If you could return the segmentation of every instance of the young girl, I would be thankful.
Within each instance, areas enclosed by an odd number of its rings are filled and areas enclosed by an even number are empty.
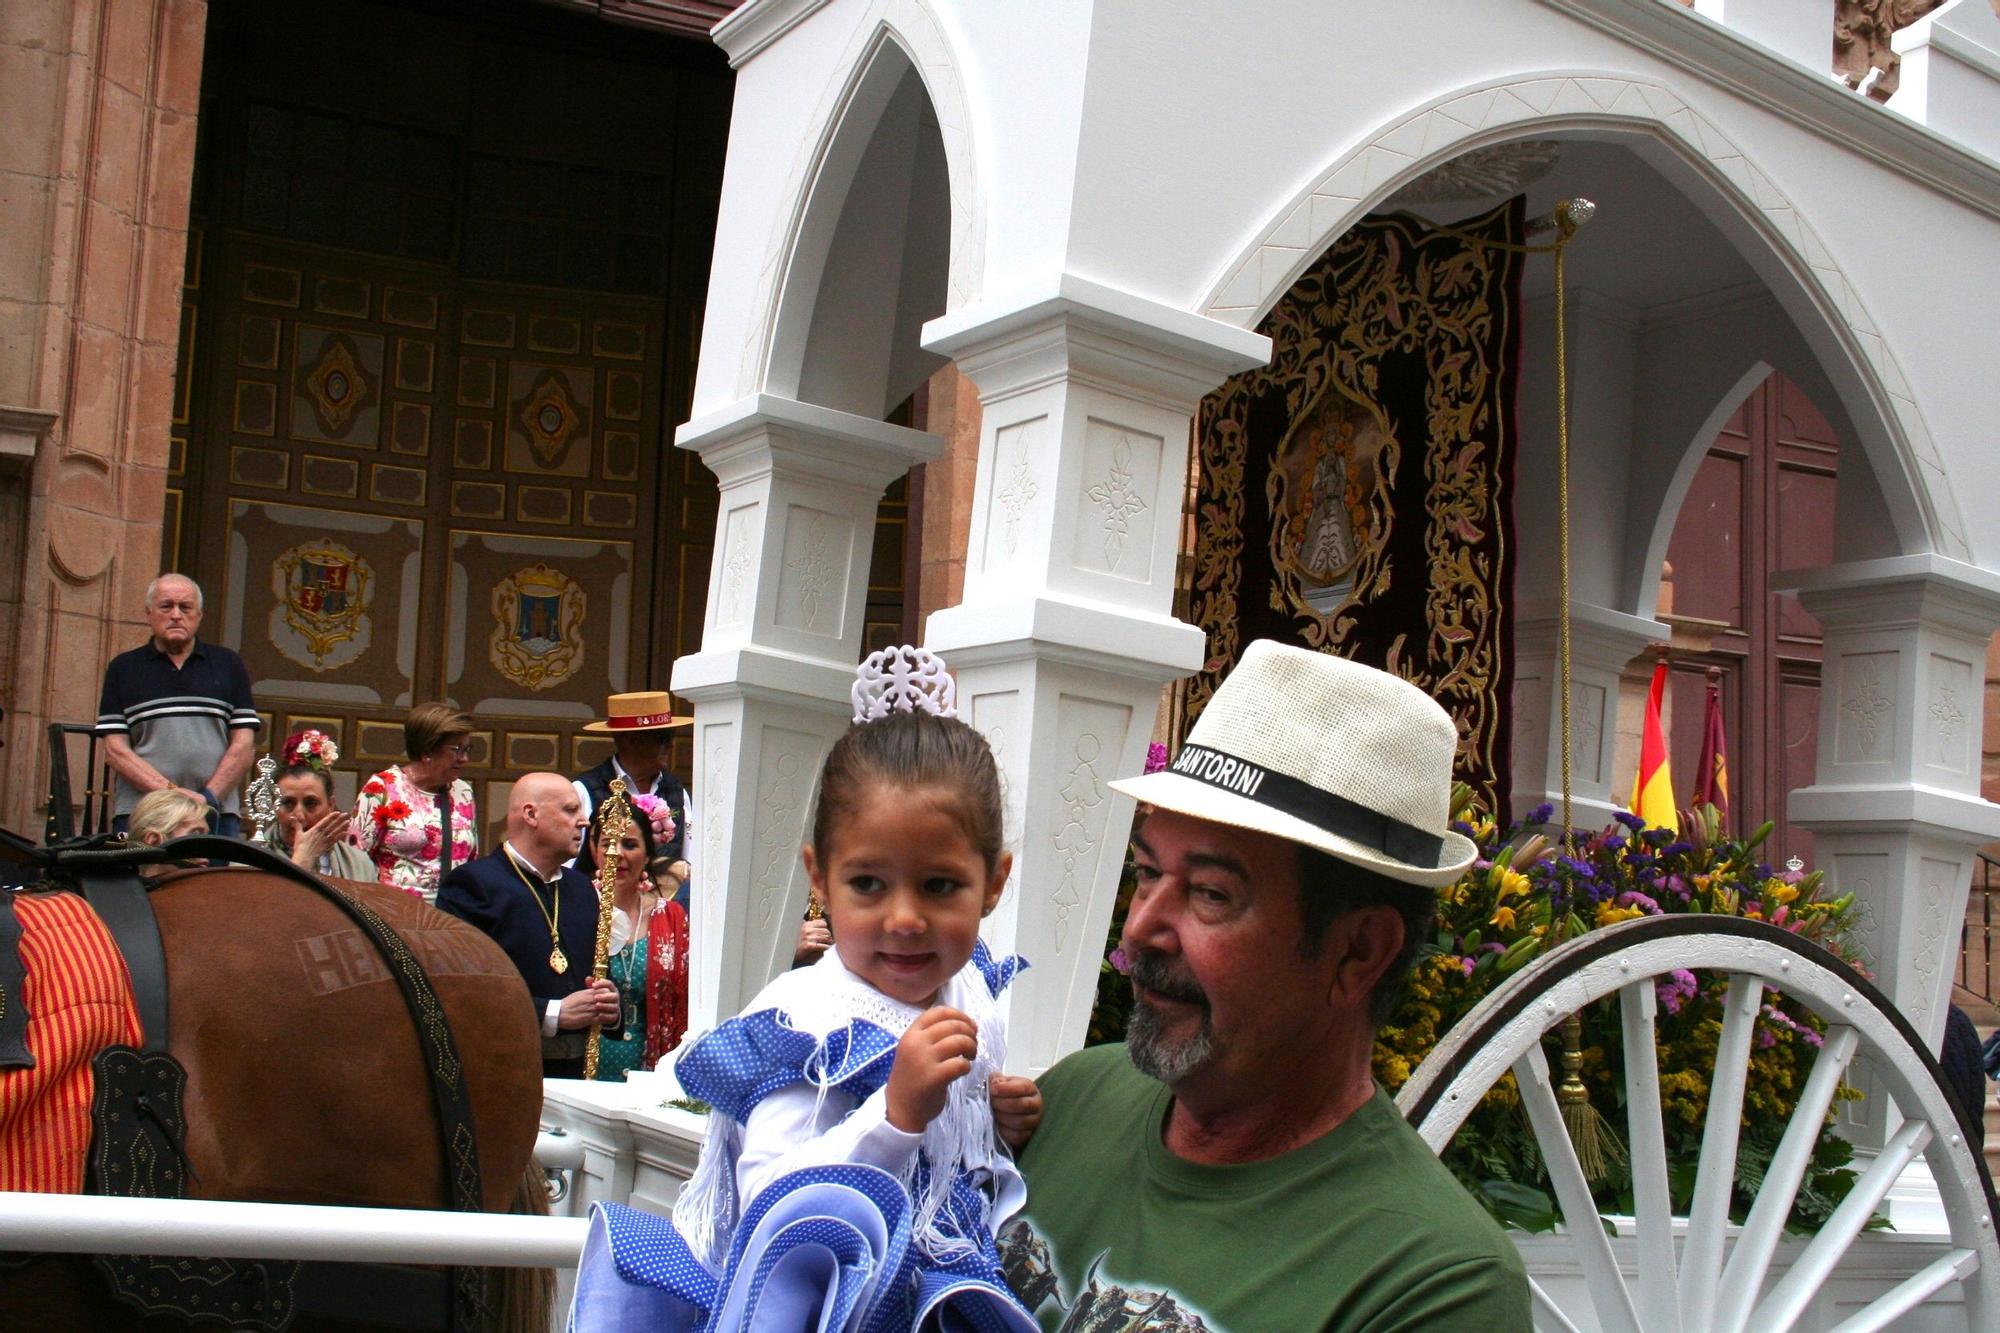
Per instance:
[[[919,649],[892,649],[871,657],[855,690],[857,720],[825,759],[804,869],[832,927],[833,945],[814,965],[780,975],[740,1014],[686,1048],[674,1065],[683,1088],[712,1107],[698,1170],[677,1199],[667,1261],[651,1263],[662,1237],[640,1235],[629,1213],[606,1208],[592,1236],[627,1278],[650,1269],[663,1290],[690,1313],[738,1309],[738,1275],[757,1263],[739,1232],[773,1210],[772,1197],[828,1179],[818,1168],[859,1165],[893,1176],[908,1196],[908,1259],[870,1300],[870,1327],[909,1328],[954,1307],[980,1327],[1035,1329],[1000,1277],[992,1235],[1023,1201],[1024,1188],[1006,1147],[1023,1145],[1040,1118],[1040,1096],[1031,1081],[999,1073],[1006,1049],[996,998],[1023,963],[991,960],[978,936],[979,923],[999,901],[1012,864],[1002,845],[1001,787],[990,748],[978,733],[951,714],[951,683],[941,664]],[[587,1246],[572,1317],[577,1329],[632,1316],[592,1279],[592,1246]],[[700,1274],[674,1259],[681,1251],[700,1264]]]

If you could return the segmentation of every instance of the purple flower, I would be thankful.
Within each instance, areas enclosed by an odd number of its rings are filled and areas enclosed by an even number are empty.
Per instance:
[[[1554,808],[1552,804],[1545,802],[1532,808],[1525,817],[1525,823],[1531,825],[1547,824],[1553,818]]]
[[[1656,980],[1656,995],[1661,1005],[1671,1014],[1678,1014],[1688,1000],[1695,996],[1697,985],[1694,975],[1686,969],[1676,969],[1666,978]]]
[[[1114,947],[1108,956],[1108,960],[1115,971],[1121,975],[1129,975],[1131,968],[1130,960],[1121,946]]]
[[[1167,748],[1163,743],[1149,743],[1143,773],[1150,774],[1164,770],[1168,765],[1169,758]]]
[[[1636,906],[1648,914],[1655,915],[1662,914],[1662,910],[1657,901],[1645,894],[1635,891],[1628,891],[1620,894],[1616,900],[1617,905],[1625,907]]]
[[[1686,841],[1675,841],[1662,848],[1659,853],[1662,858],[1685,855],[1693,851],[1693,845]]]
[[[1645,827],[1645,821],[1633,813],[1623,811],[1614,811],[1614,818],[1621,824],[1633,832],[1641,832]]]
[[[1470,976],[1476,968],[1476,961],[1473,957],[1467,956],[1457,959],[1465,975]]]

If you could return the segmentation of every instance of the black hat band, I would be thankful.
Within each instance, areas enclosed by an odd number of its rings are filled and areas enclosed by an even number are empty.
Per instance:
[[[1168,771],[1248,799],[1409,866],[1427,868],[1437,867],[1444,842],[1442,837],[1396,819],[1344,797],[1222,751],[1195,744],[1184,745]]]

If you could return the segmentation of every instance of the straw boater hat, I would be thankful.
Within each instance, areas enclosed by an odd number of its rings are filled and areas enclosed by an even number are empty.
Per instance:
[[[1419,689],[1393,675],[1327,654],[1262,640],[1252,642],[1204,709],[1172,765],[1158,773],[1111,782],[1112,788],[1156,807],[1301,843],[1400,882],[1436,888],[1453,882],[1477,856],[1473,842],[1448,827],[1456,727],[1442,708]]]
[[[673,716],[671,696],[663,690],[612,694],[608,699],[606,719],[584,725],[581,730],[591,733],[608,734],[663,730],[691,725],[694,720],[691,716]]]

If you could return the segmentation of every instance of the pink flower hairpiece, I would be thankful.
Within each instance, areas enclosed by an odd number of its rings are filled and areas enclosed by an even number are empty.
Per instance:
[[[942,717],[956,717],[955,685],[943,659],[925,649],[906,645],[883,649],[869,655],[857,669],[857,678],[850,691],[856,724],[883,719],[895,712],[923,712]]]
[[[676,829],[676,824],[671,808],[665,800],[651,793],[636,793],[627,798],[634,807],[646,817],[653,830],[655,843],[672,840]]]

